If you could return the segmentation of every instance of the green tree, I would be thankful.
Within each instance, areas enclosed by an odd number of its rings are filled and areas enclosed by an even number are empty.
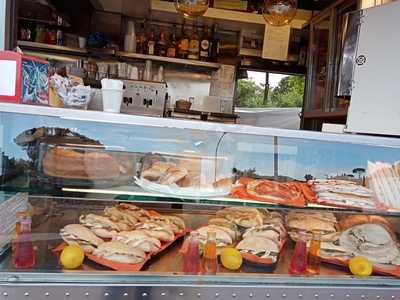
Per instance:
[[[254,81],[246,79],[238,80],[237,89],[237,97],[236,101],[237,106],[244,107],[261,107],[265,106],[264,99],[264,87],[257,85]]]
[[[271,102],[271,106],[276,107],[301,107],[303,103],[304,89],[304,77],[302,76],[293,75],[285,77],[279,82],[278,86],[273,89],[269,92],[270,97],[269,101]]]

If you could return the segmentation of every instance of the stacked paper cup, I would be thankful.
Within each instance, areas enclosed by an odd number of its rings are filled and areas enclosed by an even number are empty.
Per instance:
[[[103,109],[106,112],[116,113],[120,113],[121,106],[123,97],[123,82],[119,80],[105,79],[101,80],[102,87]]]

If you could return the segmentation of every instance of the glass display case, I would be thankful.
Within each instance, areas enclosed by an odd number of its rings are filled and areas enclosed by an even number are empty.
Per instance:
[[[400,209],[397,184],[400,180],[400,140],[380,137],[330,134],[182,121],[74,110],[6,104],[0,104],[0,129],[2,194],[0,200],[0,299],[104,299],[229,299],[400,299],[400,247],[398,243],[400,224]]]

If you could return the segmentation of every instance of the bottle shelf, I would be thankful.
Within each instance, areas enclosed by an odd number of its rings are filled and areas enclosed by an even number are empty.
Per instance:
[[[61,53],[77,55],[83,55],[88,54],[88,50],[86,49],[81,48],[77,48],[62,46],[50,44],[41,43],[26,41],[18,40],[17,45],[24,49],[37,50],[56,52]]]
[[[116,51],[115,53],[108,52],[106,53],[103,51],[106,55],[110,56],[114,56],[116,58],[125,59],[148,60],[176,64],[198,67],[213,69],[219,69],[222,64],[216,63],[185,59],[165,57],[159,56],[134,53],[120,51]],[[86,49],[68,47],[48,44],[32,42],[24,41],[18,41],[18,45],[23,49],[55,53],[61,53],[69,55],[87,56],[92,54],[97,56],[101,53],[97,51],[93,51]]]
[[[192,66],[210,68],[215,69],[219,69],[221,66],[221,64],[217,63],[200,61],[194,60],[175,58],[166,57],[151,55],[142,54],[126,52],[119,51],[115,54],[121,58],[135,59],[148,60],[163,62],[170,63],[179,64]]]

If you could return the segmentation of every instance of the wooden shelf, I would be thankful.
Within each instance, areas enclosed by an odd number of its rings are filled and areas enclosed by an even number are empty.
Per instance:
[[[120,51],[115,54],[121,58],[128,58],[135,59],[148,60],[177,64],[186,65],[198,67],[210,68],[215,69],[219,69],[221,65],[218,63],[206,62],[194,60],[183,59],[166,57],[151,55],[142,54],[125,52]]]
[[[304,118],[312,118],[316,119],[321,118],[319,119],[326,118],[343,118],[347,116],[347,108],[346,110],[330,112],[318,111],[309,111],[304,113]]]
[[[81,56],[96,55],[98,56],[105,55],[117,58],[128,59],[149,60],[162,62],[176,64],[198,67],[213,69],[218,69],[222,66],[219,63],[207,62],[192,60],[175,58],[163,57],[159,56],[142,54],[125,52],[120,51],[114,52],[114,50],[110,51],[105,51],[101,49],[97,50],[91,50],[61,46],[40,43],[24,41],[18,41],[18,45],[24,50],[42,51],[48,53],[61,53],[69,55],[76,55]],[[42,57],[47,55],[39,55]],[[35,52],[31,54],[36,55]]]
[[[18,40],[17,45],[24,49],[37,50],[47,51],[52,52],[63,53],[75,55],[85,55],[88,53],[87,49],[77,48],[68,47],[49,44],[24,41]]]

